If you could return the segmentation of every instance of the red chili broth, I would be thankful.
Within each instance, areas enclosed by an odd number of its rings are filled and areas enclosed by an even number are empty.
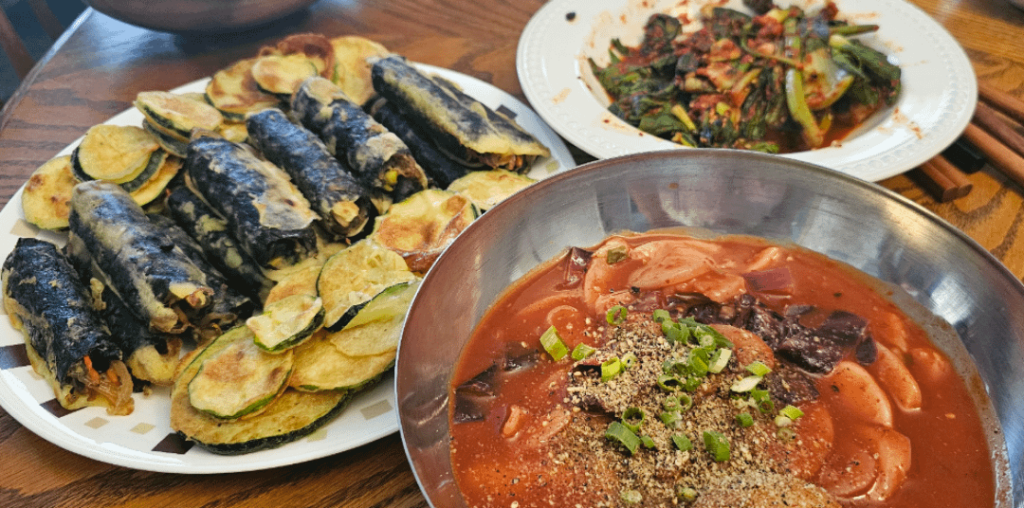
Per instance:
[[[512,404],[527,408],[527,426],[543,426],[550,409],[566,400],[565,383],[551,383],[566,376],[570,362],[554,363],[541,349],[542,360],[536,367],[512,374],[503,384],[484,421],[452,424],[452,461],[456,479],[469,507],[507,507],[515,500],[520,508],[532,506],[588,506],[578,493],[563,487],[573,475],[584,478],[583,464],[574,471],[553,471],[545,449],[525,447],[521,441],[504,439],[500,431]],[[909,438],[912,444],[911,468],[900,490],[885,503],[853,502],[851,506],[990,508],[995,500],[994,474],[984,430],[966,386],[951,368],[937,378],[904,357],[924,396],[921,410],[906,414],[893,404],[894,428]],[[563,255],[531,272],[506,291],[487,312],[462,353],[449,390],[453,401],[455,388],[491,366],[503,354],[508,343],[520,342],[539,349],[538,337],[553,323],[570,349],[582,341],[597,348],[602,333],[582,334],[605,324],[605,316],[588,315],[581,285],[566,289],[563,279],[567,257]],[[847,266],[805,249],[787,248],[787,265],[794,279],[795,292],[785,305],[814,305],[823,309],[848,311],[866,319],[873,338],[884,345],[893,315],[908,332],[909,346],[933,348],[924,331],[868,282],[869,278]],[[723,240],[729,259],[746,261],[770,244],[756,238],[732,237]],[[859,444],[841,442],[850,423],[836,404],[829,404],[836,435],[835,449]],[[748,286],[749,293],[781,312],[783,303],[777,295],[752,292]],[[824,378],[817,377],[817,387],[824,403],[836,396]],[[577,314],[565,309],[555,324],[546,319],[550,310],[563,304],[578,310]],[[631,247],[666,235],[639,235],[627,239]],[[622,279],[611,290],[628,289]]]

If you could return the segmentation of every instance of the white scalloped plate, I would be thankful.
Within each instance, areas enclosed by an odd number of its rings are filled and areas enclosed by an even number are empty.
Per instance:
[[[942,151],[957,138],[971,119],[977,99],[977,81],[967,56],[950,34],[919,8],[902,0],[835,0],[841,17],[855,22],[879,24],[879,32],[857,38],[888,55],[903,69],[903,93],[893,107],[880,111],[838,145],[784,156],[828,167],[868,181],[876,181],[910,170]],[[552,0],[535,13],[520,37],[517,53],[517,71],[522,87],[533,108],[565,139],[599,159],[638,152],[682,148],[675,144],[637,130],[606,111],[607,96],[594,79],[586,58],[592,58],[603,67],[609,62],[608,51],[611,38],[618,37],[627,45],[639,44],[643,25],[652,13],[688,14],[694,20],[701,5],[722,3],[714,0],[592,0],[586,3],[573,0]],[[776,1],[781,6],[821,7],[821,0]],[[726,5],[743,10],[740,0],[729,0]]]
[[[390,374],[374,388],[357,395],[339,416],[310,436],[274,449],[236,456],[216,455],[182,441],[169,427],[170,401],[168,388],[156,388],[150,396],[135,394],[135,411],[128,416],[110,416],[102,409],[94,407],[68,412],[58,406],[49,385],[28,366],[22,334],[13,329],[0,305],[0,405],[26,428],[58,446],[96,460],[136,469],[162,472],[202,474],[251,471],[299,463],[346,451],[396,432],[398,427],[393,379]],[[536,161],[530,176],[539,179],[573,168],[575,164],[565,144],[532,110],[509,94],[487,83],[454,71],[420,64],[424,71],[436,73],[458,84],[470,95],[492,108],[504,107],[525,128],[551,149],[552,157]],[[6,259],[19,237],[36,237],[64,245],[65,236],[33,227],[23,220],[20,189],[0,213],[0,259]],[[140,125],[144,117],[133,108],[114,116],[105,123],[121,125]],[[179,93],[204,91],[207,80],[202,79],[172,90]],[[69,154],[77,141],[59,153]]]

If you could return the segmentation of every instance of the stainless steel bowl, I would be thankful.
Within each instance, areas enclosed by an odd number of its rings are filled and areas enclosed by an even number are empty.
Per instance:
[[[939,345],[973,383],[977,403],[992,437],[990,447],[997,465],[998,507],[1024,507],[1024,286],[1001,263],[963,233],[917,205],[878,186],[813,165],[775,156],[725,150],[685,150],[643,154],[599,161],[537,183],[484,214],[449,247],[426,276],[408,314],[397,360],[396,389],[402,438],[419,485],[433,507],[465,507],[453,478],[449,456],[447,387],[458,355],[485,311],[505,288],[542,262],[551,259],[569,246],[592,246],[613,232],[679,227],[707,235],[735,234],[754,235],[809,248],[855,267],[899,289],[896,303],[933,313],[952,326],[936,332]]]
[[[86,4],[98,11],[124,22],[150,29],[168,32],[224,32],[240,30],[269,22],[296,12],[316,2],[316,0],[115,0],[84,0]]]

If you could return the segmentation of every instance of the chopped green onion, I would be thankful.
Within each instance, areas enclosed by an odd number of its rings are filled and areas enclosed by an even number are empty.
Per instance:
[[[759,376],[748,376],[733,383],[730,388],[732,392],[742,393],[749,392],[757,387],[757,385],[761,382],[763,378]]]
[[[576,361],[580,361],[590,356],[596,352],[596,349],[587,345],[583,343],[579,343],[573,350],[571,354],[571,358]]]
[[[666,427],[670,428],[675,429],[679,428],[682,418],[680,413],[675,411],[665,411],[667,412],[662,412],[659,416],[662,421]]]
[[[672,436],[672,440],[675,446],[681,451],[688,451],[693,448],[693,444],[685,435],[681,435],[677,434]]]
[[[711,329],[705,326],[701,326],[693,330],[693,335],[697,342],[701,348],[712,349],[715,345],[715,340],[713,336],[705,331]]]
[[[638,504],[642,502],[642,496],[640,492],[636,490],[624,490],[620,492],[620,497],[623,502],[627,504]]]
[[[671,392],[676,391],[682,388],[682,383],[677,377],[667,374],[663,374],[658,377],[657,383],[658,387],[667,392]]]
[[[774,404],[770,397],[769,391],[765,389],[758,389],[756,388],[750,391],[750,397],[751,399],[762,414],[768,414],[774,412]]]
[[[614,264],[623,260],[628,257],[628,247],[623,245],[618,246],[608,250],[606,256],[606,260],[608,264]]]
[[[701,379],[697,377],[689,376],[683,386],[683,390],[690,392],[696,391],[702,383]]]
[[[621,359],[624,368],[627,369],[634,367],[639,361],[636,355],[632,352],[627,352]]]
[[[692,329],[699,328],[697,327],[704,326],[699,323],[692,317],[685,317],[678,321],[680,324]]]
[[[791,405],[787,405],[787,406],[780,410],[780,414],[789,418],[794,421],[804,415],[803,411],[796,407]]]
[[[759,361],[755,361],[745,367],[746,370],[756,376],[763,377],[772,371],[768,366],[763,363]]]
[[[543,347],[555,361],[561,360],[568,352],[566,345],[562,341],[555,326],[552,326],[544,332],[540,338],[540,342]]]
[[[752,426],[754,422],[753,417],[748,413],[742,413],[736,416],[736,420],[740,426],[746,428]]]
[[[732,350],[727,348],[722,348],[715,351],[710,360],[708,367],[708,371],[711,373],[721,373],[727,365],[732,355]]]
[[[646,448],[651,449],[655,448],[656,444],[652,438],[646,435],[644,435],[640,437],[642,443]]]
[[[711,337],[714,341],[714,346],[720,348],[735,348],[734,344],[723,335],[712,327],[707,325],[701,325],[699,328],[699,333]]]
[[[652,320],[658,323],[662,323],[671,320],[671,316],[669,312],[663,309],[658,309],[653,311],[652,316]]]
[[[616,305],[611,308],[606,314],[606,320],[608,324],[617,326],[618,325],[625,321],[628,312],[626,308],[620,305]]]
[[[663,333],[671,344],[686,342],[689,339],[690,335],[689,329],[675,322],[668,320],[661,323]]]
[[[623,371],[622,363],[618,358],[613,356],[601,364],[601,382],[607,382],[616,377]]]
[[[622,445],[629,451],[631,455],[635,453],[637,447],[640,443],[640,439],[628,428],[620,422],[616,421],[611,423],[605,433],[605,437]]]
[[[706,376],[709,370],[707,354],[706,350],[702,348],[695,348],[690,350],[689,358],[689,366],[691,371],[695,376],[699,376],[701,377]]]
[[[788,427],[794,423],[792,419],[784,415],[780,414],[775,417],[774,421],[776,426],[780,428]]]
[[[705,448],[716,462],[723,462],[729,460],[730,456],[730,446],[728,441],[723,434],[714,431],[704,431],[702,435]]]
[[[693,399],[687,394],[683,393],[678,396],[680,406],[680,410],[684,412],[690,409],[693,405]]]
[[[623,424],[633,432],[638,433],[641,425],[645,419],[645,414],[643,410],[637,407],[629,407],[624,412],[621,419]]]
[[[681,407],[679,398],[676,396],[667,396],[662,402],[662,407],[668,411],[678,411]]]
[[[787,442],[794,440],[796,437],[796,432],[790,427],[783,427],[779,428],[776,434],[777,438],[782,441]]]
[[[677,485],[675,491],[676,489],[676,497],[685,503],[690,503],[696,500],[698,496],[698,492],[694,488],[690,487],[684,487],[680,485]]]

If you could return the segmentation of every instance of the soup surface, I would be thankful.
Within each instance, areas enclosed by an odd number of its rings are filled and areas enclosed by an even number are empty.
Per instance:
[[[485,316],[463,352],[451,384],[451,456],[456,479],[469,507],[731,506],[775,506],[992,507],[995,499],[994,474],[983,428],[966,387],[947,358],[931,344],[925,332],[875,288],[867,276],[816,253],[744,237],[701,240],[667,233],[611,237],[592,249],[574,249],[534,271],[503,294]]]

